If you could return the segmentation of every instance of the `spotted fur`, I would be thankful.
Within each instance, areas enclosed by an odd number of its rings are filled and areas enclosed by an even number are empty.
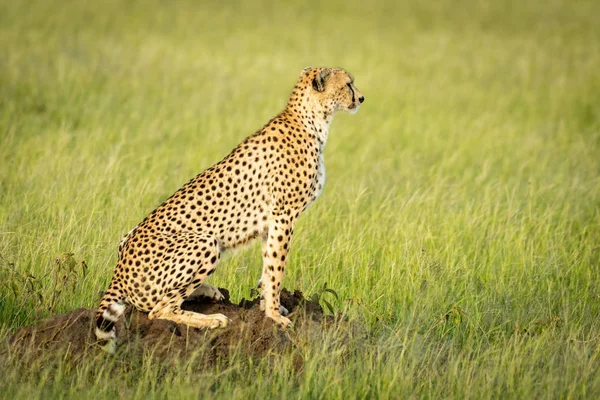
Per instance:
[[[119,246],[119,257],[110,286],[101,301],[96,318],[96,337],[113,351],[116,334],[115,324],[128,303],[149,314],[149,318],[165,319],[195,327],[214,328],[227,325],[229,321],[223,314],[205,315],[183,310],[179,307],[186,298],[202,295],[218,300],[223,297],[217,289],[204,283],[215,270],[223,252],[242,245],[255,238],[262,239],[263,269],[261,278],[262,306],[267,316],[285,328],[291,321],[280,313],[280,289],[294,226],[299,216],[320,194],[326,179],[322,152],[327,140],[330,123],[336,111],[356,112],[364,98],[354,85],[352,76],[342,69],[318,68],[309,67],[303,70],[289,98],[286,108],[257,132],[246,139],[221,161],[195,177],[176,192],[123,238]]]

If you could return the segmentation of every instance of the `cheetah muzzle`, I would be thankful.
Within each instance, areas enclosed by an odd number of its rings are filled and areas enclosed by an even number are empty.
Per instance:
[[[149,313],[149,318],[165,319],[199,328],[214,328],[228,326],[229,319],[221,314],[206,315],[180,309],[184,300],[202,296],[218,301],[224,297],[217,289],[204,283],[215,270],[223,252],[244,244],[255,238],[262,238],[263,271],[260,281],[261,305],[266,315],[282,327],[290,326],[286,310],[280,305],[280,291],[293,230],[298,217],[320,195],[325,179],[323,151],[334,114],[339,110],[355,113],[364,100],[351,75],[342,69],[308,67],[303,70],[284,110],[258,131],[247,138],[221,161],[195,177],[154,210],[123,238],[119,246],[119,255],[112,279],[97,311],[95,332],[101,346],[113,353],[116,348],[116,323],[128,304]]]

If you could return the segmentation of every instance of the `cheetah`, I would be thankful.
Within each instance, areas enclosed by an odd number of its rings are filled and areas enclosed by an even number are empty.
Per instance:
[[[259,284],[261,291],[261,306],[267,317],[284,328],[292,324],[280,302],[281,285],[294,226],[299,216],[321,193],[325,179],[323,152],[334,113],[339,110],[354,114],[365,99],[355,86],[353,77],[342,68],[304,68],[284,110],[272,119],[261,129],[247,138],[221,161],[199,174],[177,191],[121,239],[118,249],[118,260],[111,282],[101,301],[97,312],[95,333],[100,345],[110,352],[115,352],[116,323],[128,304],[149,314],[149,319],[164,319],[199,328],[227,327],[229,319],[221,314],[208,315],[182,310],[183,300],[207,295],[217,301],[223,298],[218,289],[206,284],[206,279],[214,273],[222,253],[260,237],[262,241],[263,270]]]

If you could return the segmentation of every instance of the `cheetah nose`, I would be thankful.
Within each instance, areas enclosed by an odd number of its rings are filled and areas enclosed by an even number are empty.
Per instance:
[[[360,101],[358,102],[362,104],[363,103],[365,99],[364,96],[360,96],[358,100]]]

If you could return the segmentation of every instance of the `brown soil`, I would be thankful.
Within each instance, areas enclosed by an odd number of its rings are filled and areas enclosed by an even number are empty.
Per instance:
[[[326,332],[336,330],[336,341],[340,338],[339,331],[344,332],[342,342],[347,341],[355,327],[345,320],[324,314],[319,303],[305,299],[300,291],[290,292],[284,289],[281,294],[281,302],[290,312],[289,318],[294,322],[294,328],[285,330],[279,328],[259,310],[259,298],[250,301],[244,299],[238,304],[230,303],[228,290],[220,288],[226,300],[215,303],[207,299],[185,302],[182,308],[206,314],[222,313],[231,319],[231,324],[226,328],[212,330],[192,328],[164,320],[149,320],[147,314],[129,307],[117,325],[118,348],[117,355],[146,354],[150,353],[155,357],[181,360],[192,356],[207,365],[230,358],[233,354],[259,357],[280,354],[305,342],[322,340]],[[51,317],[34,326],[21,328],[9,340],[12,355],[28,355],[27,359],[54,357],[80,360],[87,356],[106,356],[96,342],[93,332],[95,310],[81,308],[67,314]],[[343,329],[331,329],[341,324]]]

